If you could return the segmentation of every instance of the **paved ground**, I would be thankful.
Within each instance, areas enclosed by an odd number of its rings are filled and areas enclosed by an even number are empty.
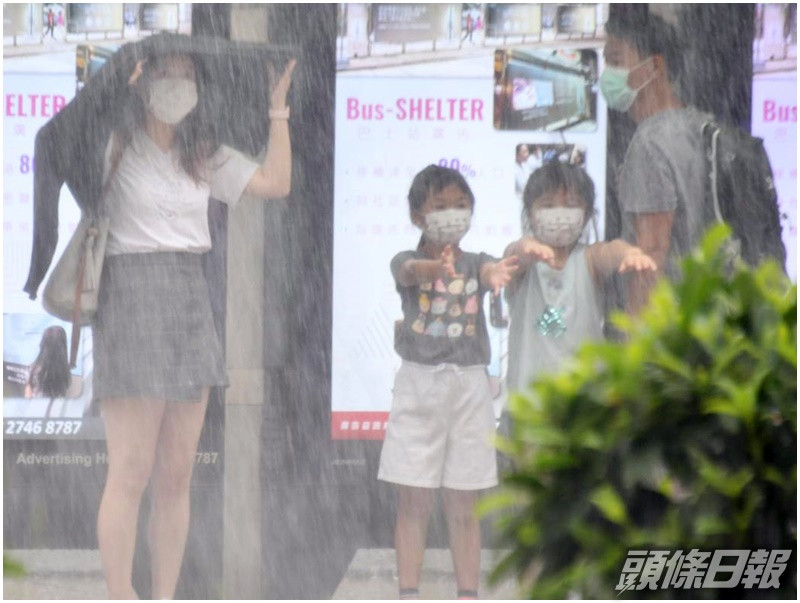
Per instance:
[[[346,574],[333,595],[333,600],[358,599],[372,599],[383,600],[398,599],[398,585],[395,568],[395,553],[393,549],[360,549],[355,555]],[[426,551],[419,588],[421,598],[437,600],[455,599],[456,588],[449,549],[433,549]],[[481,557],[481,581],[479,594],[481,599],[497,600],[518,599],[515,583],[511,581],[505,581],[493,587],[488,586],[487,580],[497,552],[484,550]]]
[[[5,554],[23,565],[27,573],[26,577],[18,578],[3,577],[3,599],[58,599],[89,600],[107,599],[107,594],[102,575],[98,550],[8,550]]]
[[[3,578],[3,598],[14,600],[98,600],[108,598],[101,572],[99,552],[95,550],[10,550],[5,553],[19,562],[28,570],[25,578]],[[336,600],[389,600],[397,598],[398,588],[395,570],[395,555],[393,549],[362,549],[357,551],[345,575],[331,599]],[[426,550],[420,586],[421,598],[437,600],[455,599],[456,590],[449,551],[444,549]],[[481,583],[480,594],[482,599],[518,599],[514,583],[509,580],[490,588],[487,583],[488,574],[494,562],[496,551],[483,551],[481,562]]]

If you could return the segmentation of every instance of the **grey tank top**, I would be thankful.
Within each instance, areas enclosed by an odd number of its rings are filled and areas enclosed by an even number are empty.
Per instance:
[[[515,293],[509,297],[510,321],[507,380],[508,388],[513,391],[527,388],[531,381],[541,375],[558,371],[585,341],[603,339],[603,315],[600,294],[588,270],[585,255],[586,247],[580,244],[572,252],[562,270],[557,270],[541,262],[535,263],[527,272]]]

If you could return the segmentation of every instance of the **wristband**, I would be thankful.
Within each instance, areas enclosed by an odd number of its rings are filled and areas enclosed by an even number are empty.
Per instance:
[[[269,109],[269,116],[270,120],[288,120],[290,117],[290,107],[287,106],[282,109]]]

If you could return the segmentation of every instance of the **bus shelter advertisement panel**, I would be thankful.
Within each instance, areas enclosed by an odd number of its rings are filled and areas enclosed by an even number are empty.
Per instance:
[[[391,404],[394,375],[402,362],[394,350],[394,323],[402,317],[400,301],[390,269],[390,261],[399,251],[415,249],[422,233],[410,221],[407,194],[414,175],[431,163],[460,170],[476,198],[471,228],[460,244],[464,250],[501,257],[506,245],[521,236],[521,188],[530,173],[546,161],[565,161],[583,166],[595,182],[599,214],[593,227],[588,228],[590,241],[604,230],[603,216],[605,181],[606,109],[595,82],[601,66],[603,40],[596,34],[580,40],[548,40],[545,31],[532,41],[518,35],[519,44],[486,38],[488,43],[471,42],[468,36],[431,40],[428,47],[396,55],[340,58],[336,89],[333,310],[332,437],[336,439],[383,439]],[[504,378],[508,311],[491,305],[488,293],[480,310],[486,312],[492,355],[489,371],[498,417],[504,405]],[[464,5],[470,8],[473,29],[486,28],[486,5]],[[351,11],[347,31],[355,32],[369,25],[353,23],[355,11]],[[383,50],[377,42],[370,49],[376,56]],[[354,47],[344,38],[339,40],[342,48]],[[547,20],[556,29],[555,18]]]
[[[62,71],[52,66],[62,64],[53,60],[47,71],[37,67],[42,61],[24,63],[6,63],[4,70],[4,229],[3,410],[5,439],[102,438],[102,422],[91,409],[92,348],[90,330],[82,328],[76,366],[71,369],[70,381],[65,394],[55,397],[45,396],[29,384],[30,367],[48,341],[43,335],[59,328],[69,338],[72,326],[47,314],[41,304],[41,286],[37,300],[31,300],[22,290],[26,280],[31,258],[33,223],[34,138],[39,128],[69,102],[75,94],[74,64],[64,62]],[[65,186],[59,204],[59,240],[54,259],[59,257],[80,220],[80,210]]]
[[[752,134],[764,139],[764,146],[770,161],[780,209],[783,239],[787,254],[786,269],[789,276],[796,282],[797,276],[797,28],[796,4],[757,4],[755,10],[756,29],[753,48]]]

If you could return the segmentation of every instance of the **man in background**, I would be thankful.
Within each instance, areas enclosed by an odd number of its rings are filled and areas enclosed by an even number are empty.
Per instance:
[[[643,305],[658,275],[664,274],[673,280],[678,276],[678,258],[691,250],[699,240],[706,227],[703,208],[704,202],[705,171],[702,126],[711,116],[683,103],[676,86],[682,66],[679,41],[673,28],[657,15],[636,13],[612,18],[605,25],[607,40],[604,50],[606,67],[600,77],[600,87],[610,109],[628,113],[636,124],[636,130],[625,155],[618,177],[618,190],[623,238],[655,259],[659,269],[657,275],[632,278],[628,288],[628,307],[636,311]]]

